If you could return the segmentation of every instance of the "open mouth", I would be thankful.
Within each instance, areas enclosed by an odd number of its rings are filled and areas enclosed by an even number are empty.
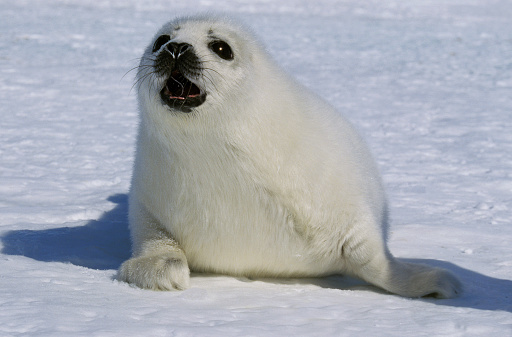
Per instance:
[[[163,89],[161,90],[160,95],[164,103],[172,109],[178,110],[184,112],[191,112],[193,108],[202,104],[206,98],[206,93],[203,93],[200,88],[185,77],[180,71],[175,69],[167,80]]]

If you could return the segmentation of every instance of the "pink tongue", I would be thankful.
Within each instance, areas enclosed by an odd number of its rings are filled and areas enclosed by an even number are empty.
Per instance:
[[[200,91],[198,87],[188,80],[182,75],[178,72],[174,72],[171,78],[169,79],[165,88],[165,95],[171,99],[184,100],[188,98],[191,98],[200,96]]]

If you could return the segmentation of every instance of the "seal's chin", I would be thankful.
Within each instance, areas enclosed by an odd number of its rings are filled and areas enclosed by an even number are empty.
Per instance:
[[[189,80],[178,70],[174,70],[171,75],[167,80],[163,89],[161,90],[160,95],[163,103],[173,110],[177,110],[183,112],[191,112],[192,108],[200,106],[206,100],[206,94],[199,87]]]

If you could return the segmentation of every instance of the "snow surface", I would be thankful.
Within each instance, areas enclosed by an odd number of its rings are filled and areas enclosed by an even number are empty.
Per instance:
[[[459,0],[232,1],[228,0],[146,1],[133,0],[93,1],[78,0],[0,1],[0,336],[469,336],[512,336],[512,5],[511,1]],[[212,275],[192,275],[192,288],[182,292],[156,292],[140,290],[113,280],[117,267],[130,255],[126,211],[137,119],[133,86],[134,68],[145,46],[160,26],[175,15],[215,9],[238,17],[254,29],[281,64],[301,81],[325,97],[356,124],[367,139],[379,163],[389,195],[392,213],[390,247],[396,256],[448,268],[462,279],[466,292],[460,297],[452,300],[408,299],[388,294],[356,280],[338,276],[301,280],[252,280]]]

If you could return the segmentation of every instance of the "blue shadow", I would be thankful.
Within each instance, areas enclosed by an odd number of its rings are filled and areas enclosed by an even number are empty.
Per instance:
[[[109,201],[116,203],[115,207],[102,215],[100,219],[89,221],[86,225],[77,227],[66,227],[44,230],[17,230],[8,232],[1,237],[3,246],[2,253],[9,255],[19,255],[45,262],[62,262],[94,269],[102,270],[117,269],[121,263],[130,257],[130,245],[127,214],[127,194],[117,194],[108,198]]]

